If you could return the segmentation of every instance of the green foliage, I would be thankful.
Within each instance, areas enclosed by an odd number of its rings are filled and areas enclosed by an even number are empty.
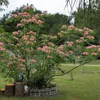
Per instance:
[[[55,13],[57,14],[48,14],[44,16],[43,17],[43,21],[44,21],[43,25],[44,27],[42,29],[41,33],[46,34],[56,35],[60,30],[61,26],[65,24],[65,25],[69,25],[70,23],[69,19],[68,21],[68,16],[61,14]]]
[[[98,0],[98,2],[96,2],[94,1],[91,6],[91,9],[86,7],[85,9],[81,8],[79,8],[77,12],[75,14],[75,25],[80,28],[86,27],[90,27],[88,28],[95,30],[97,34],[96,35],[95,44],[100,44],[100,40],[99,42],[100,38],[99,39],[100,35],[99,32],[100,34],[100,27],[99,29],[100,23],[100,1]]]

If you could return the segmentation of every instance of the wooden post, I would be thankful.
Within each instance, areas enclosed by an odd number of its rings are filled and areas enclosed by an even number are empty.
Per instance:
[[[0,94],[3,95],[4,95],[5,91],[5,89],[0,89]]]
[[[15,96],[21,97],[24,96],[24,83],[22,82],[16,82],[15,87]]]
[[[15,85],[13,84],[8,84],[6,85],[5,86],[5,95],[9,97],[10,96],[14,96],[15,92]]]

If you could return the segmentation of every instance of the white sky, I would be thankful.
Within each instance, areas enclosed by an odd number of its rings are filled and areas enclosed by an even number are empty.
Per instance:
[[[25,6],[28,2],[28,4],[33,4],[35,8],[37,8],[39,10],[44,11],[48,11],[48,13],[58,13],[56,12],[63,14],[68,14],[68,12],[67,7],[64,11],[64,9],[66,2],[65,1],[67,0],[8,0],[10,4],[9,4],[7,9],[5,6],[5,11],[0,12],[0,17],[2,17],[2,15],[9,12],[10,11],[14,10],[18,7],[20,7],[24,4]]]

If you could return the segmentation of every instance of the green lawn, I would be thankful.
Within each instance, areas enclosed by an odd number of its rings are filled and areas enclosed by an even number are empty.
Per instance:
[[[82,73],[82,67],[81,67],[77,69],[73,72],[74,77],[74,81],[71,81],[70,79],[70,75],[68,74],[64,76],[56,77],[55,76],[55,81],[57,84],[58,91],[58,95],[55,96],[45,97],[38,98],[34,97],[36,98],[31,97],[17,98],[13,97],[15,98],[9,98],[1,96],[0,95],[0,100],[100,100],[100,85],[99,87],[100,83],[100,66],[96,65],[95,66],[91,65],[93,66],[89,65],[91,66],[85,66],[85,73]],[[3,81],[5,80],[1,77],[0,78],[0,87],[4,87],[4,84],[7,84]],[[65,65],[64,65],[61,67],[67,70],[68,70],[73,66],[69,66],[69,67]]]

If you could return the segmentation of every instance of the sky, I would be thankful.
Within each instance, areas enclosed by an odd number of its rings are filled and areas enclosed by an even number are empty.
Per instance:
[[[52,14],[57,13],[64,14],[68,15],[69,14],[68,11],[67,6],[65,10],[64,9],[66,2],[66,0],[8,0],[9,2],[9,4],[7,8],[5,7],[4,6],[5,10],[5,11],[0,12],[0,17],[2,17],[2,15],[8,13],[10,11],[14,10],[18,7],[20,7],[24,4],[25,6],[28,2],[28,4],[33,4],[35,8],[37,8],[39,10],[44,11],[48,11],[48,13],[54,13]]]

